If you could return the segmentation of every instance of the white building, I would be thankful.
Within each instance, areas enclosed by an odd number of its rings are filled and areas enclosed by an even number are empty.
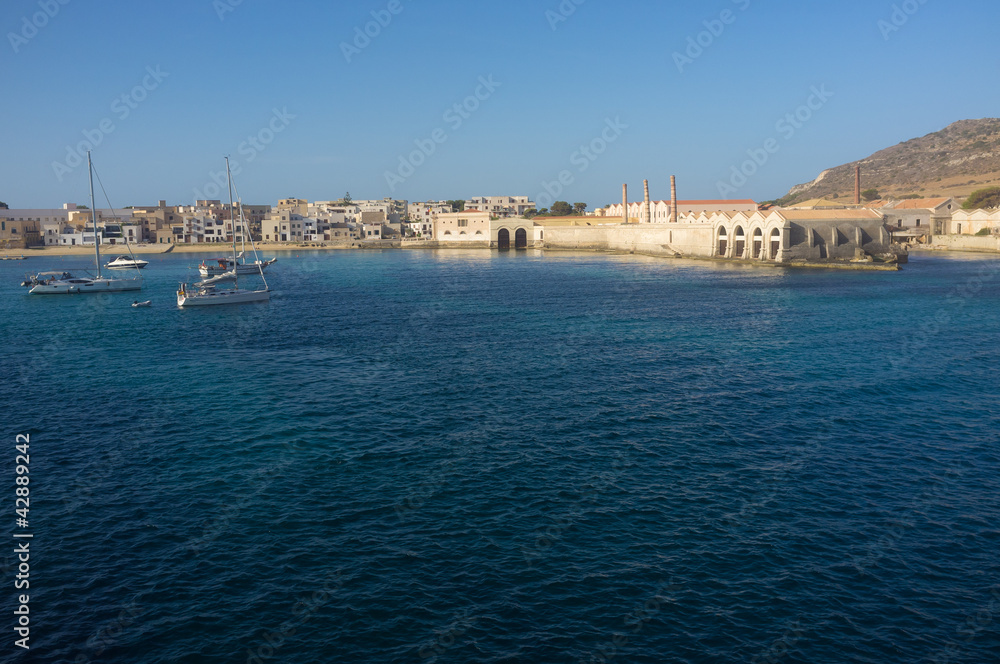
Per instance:
[[[528,211],[536,208],[535,203],[530,201],[528,196],[492,196],[490,197],[476,197],[465,201],[465,210],[474,210],[485,211],[496,217],[521,217]]]
[[[989,228],[989,233],[994,234],[1000,233],[1000,209],[986,210],[960,210],[954,212],[948,229],[945,233],[960,235],[975,235]]]
[[[882,207],[880,211],[889,225],[901,228],[928,230],[931,234],[941,234],[946,233],[952,221],[953,212],[959,208],[953,198],[910,199],[892,202]]]
[[[491,239],[490,213],[483,211],[464,211],[438,214],[434,216],[433,238],[439,242],[484,242],[489,243]]]

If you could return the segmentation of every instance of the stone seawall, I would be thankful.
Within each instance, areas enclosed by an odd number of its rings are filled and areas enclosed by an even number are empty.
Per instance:
[[[937,250],[964,251],[990,253],[1000,253],[1000,238],[993,236],[951,235],[939,235],[934,237],[929,245],[918,245],[913,248],[920,250],[926,249]]]
[[[566,226],[544,227],[543,245],[548,248],[638,253],[656,256],[681,257],[711,257],[713,227],[708,224],[691,224],[677,225],[645,224],[641,226],[610,225],[606,226]]]

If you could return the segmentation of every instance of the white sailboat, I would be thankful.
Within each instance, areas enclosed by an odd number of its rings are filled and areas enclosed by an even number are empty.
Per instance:
[[[263,274],[263,265],[257,262],[256,269],[264,283],[263,289],[253,290],[239,288],[239,270],[233,269],[217,276],[191,285],[182,283],[177,292],[177,307],[205,306],[269,301],[270,292]],[[233,223],[233,265],[237,265],[235,207],[233,202],[232,181],[228,156],[226,160],[229,185],[231,219]],[[219,284],[232,282],[232,288],[218,289]],[[242,233],[247,232],[241,213]]]
[[[272,264],[276,262],[277,258],[262,261],[258,259],[254,262],[246,262],[242,251],[237,257],[237,261],[242,260],[244,262],[236,262],[230,257],[222,257],[214,259],[203,260],[199,267],[199,272],[202,276],[206,277],[219,275],[232,270],[235,268],[239,274],[255,274],[259,273],[260,269],[265,269]]]
[[[90,177],[91,215],[93,219],[97,277],[87,276],[74,276],[68,272],[43,272],[28,278],[23,285],[31,287],[30,294],[72,294],[134,291],[141,290],[143,285],[142,277],[129,278],[103,277],[101,273],[100,240],[97,224],[97,210],[95,202],[93,179],[93,169],[90,152],[88,150],[88,164]]]

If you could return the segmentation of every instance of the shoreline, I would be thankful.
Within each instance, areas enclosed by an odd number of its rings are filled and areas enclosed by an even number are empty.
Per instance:
[[[707,262],[765,267],[808,269],[826,269],[872,271],[897,271],[901,267],[895,264],[865,263],[827,263],[805,262],[778,263],[680,255],[676,256],[650,252],[570,248],[544,246],[527,249],[560,252],[602,253],[616,255],[639,255],[667,259],[699,260]],[[423,243],[405,244],[387,242],[383,245],[367,244],[359,246],[339,245],[301,245],[286,243],[266,243],[257,243],[258,253],[283,252],[326,252],[360,250],[413,249],[437,250],[446,249],[496,251],[492,248],[481,246],[462,246],[454,244]],[[4,251],[0,255],[0,260],[8,261],[49,257],[93,256],[93,247],[73,247],[56,246]],[[201,244],[195,245],[145,245],[132,248],[132,253],[138,256],[143,255],[184,254],[229,255],[223,248],[227,244],[218,242],[218,246]],[[911,248],[911,252],[944,253],[967,253],[981,255],[1000,255],[1000,251],[970,248],[959,249],[937,245],[923,245]],[[102,249],[102,257],[128,253],[124,245],[104,245]]]

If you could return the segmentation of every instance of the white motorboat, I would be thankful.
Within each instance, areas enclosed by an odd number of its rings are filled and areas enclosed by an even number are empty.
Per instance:
[[[128,278],[119,278],[103,277],[101,273],[100,238],[97,223],[97,209],[94,196],[93,177],[93,168],[90,151],[88,151],[88,163],[90,182],[91,204],[91,215],[93,220],[94,230],[96,269],[97,277],[76,277],[67,272],[44,272],[26,280],[23,285],[31,287],[30,294],[68,294],[133,291],[141,290],[143,286],[142,277]]]
[[[141,302],[135,301],[130,305],[134,308],[151,307],[151,300]]]
[[[236,259],[225,257],[205,260],[199,266],[199,272],[201,276],[206,277],[220,275],[235,268],[238,274],[257,274],[275,262],[277,258],[263,261],[259,260],[252,262],[239,262],[242,257],[241,253]]]
[[[236,253],[235,208],[233,198],[233,186],[229,161],[227,156],[227,174],[229,185],[231,214],[234,219],[233,246],[233,259],[219,259],[219,269],[217,275],[192,285],[181,283],[176,293],[178,307],[208,306],[270,301],[270,291],[263,273],[265,265],[274,261],[264,262],[259,260],[252,264],[240,264]],[[260,275],[263,285],[262,289],[251,290],[239,288],[240,267],[253,267],[254,272]],[[247,230],[240,207],[240,218],[245,236]],[[220,284],[230,282],[233,286],[226,288],[218,288]]]
[[[121,255],[106,264],[105,267],[109,269],[144,269],[150,262],[129,256]]]

